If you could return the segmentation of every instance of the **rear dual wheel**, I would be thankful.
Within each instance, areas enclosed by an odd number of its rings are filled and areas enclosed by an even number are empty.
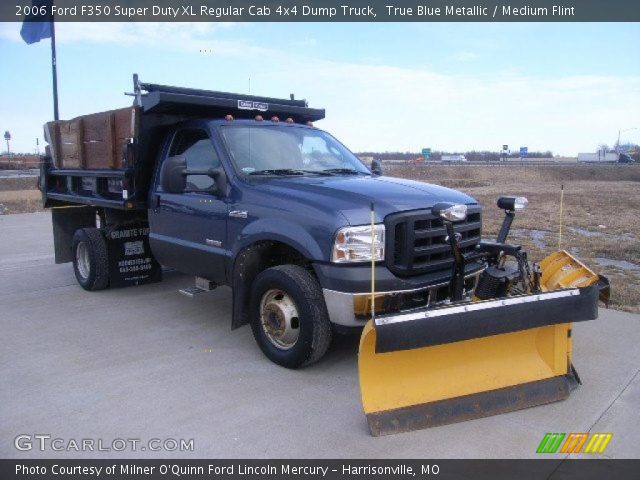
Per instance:
[[[74,272],[78,282],[85,290],[92,291],[104,289],[108,286],[109,280],[109,271],[107,245],[106,241],[102,233],[97,228],[84,228],[76,231],[73,238],[72,244]]]
[[[252,290],[251,313],[251,325],[254,337],[264,354],[276,364],[289,368],[299,368],[318,361],[326,352],[331,342],[331,327],[322,291],[316,279],[308,270],[296,265],[281,265],[264,270],[255,279]]]

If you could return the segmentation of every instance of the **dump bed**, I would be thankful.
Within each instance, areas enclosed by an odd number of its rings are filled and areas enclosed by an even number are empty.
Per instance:
[[[324,110],[309,108],[305,100],[275,98],[143,83],[134,74],[134,106],[81,116],[72,119],[49,122],[44,126],[47,149],[47,158],[42,167],[40,182],[45,207],[77,204],[99,206],[126,210],[145,209],[148,189],[153,172],[157,155],[168,130],[178,123],[191,119],[204,118],[224,118],[227,114],[237,118],[252,118],[256,116],[289,118],[298,123],[324,119]]]

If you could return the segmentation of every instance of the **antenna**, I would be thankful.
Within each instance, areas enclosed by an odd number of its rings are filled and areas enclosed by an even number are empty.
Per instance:
[[[374,204],[375,203],[371,202],[371,317],[372,321],[375,321],[375,248],[374,244],[375,240],[375,217]]]
[[[562,237],[563,221],[563,209],[564,191],[564,187],[562,183],[561,186],[561,191],[560,206],[559,233],[558,246],[558,250],[561,250]]]

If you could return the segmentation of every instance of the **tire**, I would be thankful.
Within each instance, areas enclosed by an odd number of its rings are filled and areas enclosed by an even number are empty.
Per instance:
[[[273,362],[284,367],[294,369],[309,365],[319,360],[326,352],[331,342],[332,330],[322,291],[315,277],[308,271],[296,265],[283,265],[266,269],[257,276],[252,286],[250,311],[251,325],[254,337],[264,354]],[[290,329],[282,328],[283,320],[291,316]],[[270,328],[276,332],[269,333]],[[298,330],[296,338],[294,330]],[[278,324],[277,330],[273,324]]]
[[[99,230],[95,228],[84,228],[76,231],[73,238],[72,247],[74,272],[77,280],[81,287],[89,291],[95,291],[107,288],[109,281],[109,268],[107,246],[105,238]]]

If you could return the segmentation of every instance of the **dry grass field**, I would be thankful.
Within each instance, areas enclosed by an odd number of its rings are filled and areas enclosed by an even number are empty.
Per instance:
[[[23,213],[29,213],[41,210],[42,206],[41,194],[37,187],[37,178],[31,177],[27,178],[0,178],[0,214]]]
[[[562,245],[599,273],[606,275],[612,283],[612,308],[640,313],[640,165],[627,165],[507,166],[432,165],[385,169],[385,174],[439,184],[461,190],[473,196],[482,204],[484,213],[484,236],[495,236],[504,214],[495,205],[496,199],[502,194],[523,195],[529,199],[529,206],[526,211],[517,215],[510,239],[521,244],[529,251],[531,260],[540,260],[558,248],[560,186],[564,184],[564,223]],[[36,178],[0,179],[0,214],[33,212],[41,209],[40,193],[36,188]]]
[[[560,187],[564,184],[564,205],[562,247],[575,255],[597,272],[608,277],[612,286],[611,308],[640,313],[640,218],[638,212],[640,205],[640,165],[504,166],[453,166],[436,165],[388,169],[384,174],[439,184],[464,191],[478,200],[483,206],[484,237],[496,236],[504,214],[495,206],[496,199],[501,195],[524,195],[530,202],[527,210],[517,215],[513,225],[510,240],[526,247],[531,260],[538,261],[558,248],[560,217]]]

